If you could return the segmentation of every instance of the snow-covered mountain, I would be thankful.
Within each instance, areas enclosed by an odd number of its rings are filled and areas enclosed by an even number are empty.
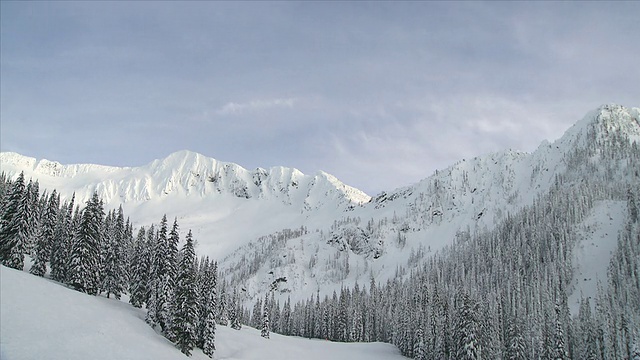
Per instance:
[[[606,105],[588,114],[571,128],[558,140],[552,143],[545,141],[531,154],[510,150],[463,160],[415,184],[378,195],[369,202],[346,214],[338,214],[331,226],[304,234],[276,234],[245,246],[223,261],[223,268],[233,280],[243,284],[249,293],[275,287],[285,294],[298,293],[309,294],[320,288],[324,293],[337,289],[344,284],[366,283],[371,275],[381,282],[397,274],[398,266],[408,267],[417,266],[422,258],[459,238],[467,237],[478,231],[491,230],[508,216],[548,194],[554,186],[574,186],[583,182],[618,182],[620,190],[631,186],[640,187],[640,159],[635,159],[640,141],[640,109]],[[600,280],[604,280],[611,247],[615,247],[617,231],[604,231],[591,219],[576,229],[583,244],[600,244],[597,256],[601,256],[599,271]],[[624,202],[617,201],[600,206],[620,208]],[[586,267],[581,256],[576,262],[577,266]],[[617,159],[609,158],[608,152],[617,151]],[[589,282],[594,289],[597,278],[590,277]],[[620,224],[622,214],[617,211],[616,223]],[[576,283],[576,290],[586,290]]]
[[[223,162],[190,151],[180,151],[160,160],[155,160],[145,166],[121,168],[89,164],[63,165],[57,162],[44,159],[40,160],[15,153],[0,153],[1,170],[11,175],[24,171],[26,178],[38,179],[42,188],[57,189],[64,199],[75,193],[77,201],[84,203],[96,191],[108,208],[116,208],[121,205],[136,225],[148,225],[159,220],[165,213],[172,217],[177,217],[183,229],[193,229],[203,247],[200,251],[216,256],[224,254],[238,246],[259,236],[289,227],[298,227],[315,214],[333,214],[347,211],[369,201],[370,197],[363,192],[344,184],[333,176],[321,171],[312,176],[304,174],[297,169],[284,167],[260,168],[250,171],[236,164]]]
[[[169,155],[166,159],[155,160],[145,166],[123,168],[89,164],[63,165],[57,162],[44,159],[40,160],[15,153],[0,153],[3,169],[11,173],[19,170],[37,178],[46,177],[42,182],[71,182],[79,199],[86,199],[95,191],[108,204],[148,201],[170,196],[214,198],[227,195],[247,199],[254,198],[276,200],[288,205],[294,205],[307,211],[328,205],[341,207],[360,204],[369,201],[370,197],[363,192],[342,183],[330,174],[320,171],[314,176],[305,175],[295,168],[273,167],[267,170],[260,167],[250,171],[236,164],[223,162],[189,151],[180,151]]]
[[[28,177],[39,179],[42,188],[55,188],[68,198],[75,191],[79,200],[85,200],[96,190],[110,208],[122,204],[136,225],[145,225],[158,221],[164,213],[178,217],[182,230],[192,228],[199,244],[198,252],[219,258],[221,271],[227,280],[242,287],[248,299],[272,288],[282,295],[303,298],[319,290],[325,293],[356,281],[367,282],[371,275],[382,282],[404,268],[416,267],[423,258],[452,242],[478,231],[490,230],[510,215],[530,205],[559,185],[573,186],[582,182],[607,181],[619,183],[620,187],[640,185],[638,174],[640,159],[633,158],[640,141],[640,109],[607,104],[589,113],[554,143],[544,142],[531,154],[509,150],[463,160],[412,185],[379,194],[373,198],[321,171],[311,177],[293,169],[279,167],[249,171],[235,164],[220,162],[202,155],[184,151],[138,168],[118,168],[93,165],[67,165],[25,157],[14,153],[1,153],[2,170],[14,175],[21,171]],[[615,208],[617,213],[624,212],[620,204],[613,202],[596,209]],[[617,233],[606,230],[607,238],[597,240],[615,243]],[[583,242],[594,242],[590,235],[602,233],[597,230],[584,233]],[[614,158],[609,155],[614,147],[619,154]],[[585,227],[600,223],[592,218]],[[596,217],[604,211],[594,210]]]

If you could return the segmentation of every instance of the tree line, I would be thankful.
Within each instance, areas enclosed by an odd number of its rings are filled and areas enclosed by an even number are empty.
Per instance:
[[[559,182],[551,193],[508,218],[493,231],[460,232],[454,244],[426,260],[421,266],[411,269],[399,268],[395,277],[380,285],[372,275],[368,286],[344,287],[338,292],[321,297],[319,292],[305,300],[292,304],[289,298],[283,305],[275,299],[273,291],[257,299],[248,324],[259,329],[265,329],[264,317],[269,317],[270,330],[283,334],[345,342],[387,342],[396,345],[403,355],[417,359],[640,359],[640,224],[638,210],[640,191],[630,187],[626,190],[627,221],[619,235],[617,249],[610,261],[606,283],[600,283],[596,298],[581,298],[578,312],[572,317],[567,296],[571,290],[573,249],[577,241],[575,229],[599,200],[619,198],[623,192],[616,188],[585,182],[581,187],[564,187]]]
[[[20,270],[25,269],[25,256],[29,256],[32,262],[29,272],[37,276],[48,276],[52,279],[81,292],[120,299],[123,294],[128,294],[132,306],[147,308],[146,321],[153,327],[157,328],[188,357],[196,346],[211,358],[215,350],[215,337],[216,323],[227,325],[230,320],[234,329],[241,329],[235,311],[230,311],[233,318],[229,319],[224,291],[221,301],[217,292],[217,263],[206,257],[197,260],[192,232],[188,232],[180,249],[179,227],[176,219],[169,230],[166,214],[158,224],[140,228],[135,237],[132,223],[125,217],[122,207],[105,213],[103,203],[95,192],[82,208],[73,195],[70,200],[62,202],[56,190],[40,194],[38,181],[26,181],[22,172],[12,181],[3,172],[0,176],[0,261],[3,265]]]

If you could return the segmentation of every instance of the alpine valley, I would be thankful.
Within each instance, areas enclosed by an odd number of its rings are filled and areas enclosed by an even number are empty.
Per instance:
[[[513,354],[527,358],[613,358],[631,358],[640,354],[640,223],[637,216],[640,197],[640,108],[606,105],[590,112],[554,142],[543,141],[532,154],[510,150],[462,160],[414,184],[370,196],[322,171],[308,176],[296,169],[283,167],[248,169],[189,151],[180,151],[140,167],[122,168],[88,164],[71,165],[4,152],[0,154],[1,171],[11,180],[21,174],[39,182],[40,190],[58,191],[61,203],[75,197],[76,204],[86,204],[95,192],[104,203],[105,212],[122,207],[135,229],[157,224],[164,215],[178,221],[182,240],[190,229],[196,242],[195,251],[218,261],[218,293],[234,299],[245,321],[259,326],[249,310],[266,298],[280,312],[284,304],[301,324],[279,325],[283,334],[343,341],[384,341],[396,345],[403,355],[418,358],[462,358],[454,354],[481,354],[485,358],[507,358]],[[465,309],[476,313],[477,336],[473,341],[463,337],[476,330],[462,331]],[[312,325],[330,318],[333,311],[341,325]],[[329,304],[342,304],[344,296],[345,310],[327,310]]]

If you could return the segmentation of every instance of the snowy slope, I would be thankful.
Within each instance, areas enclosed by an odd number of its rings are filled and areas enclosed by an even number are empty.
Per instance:
[[[607,286],[607,273],[611,256],[615,250],[619,234],[624,228],[627,217],[627,204],[623,201],[606,201],[597,204],[586,219],[578,227],[578,243],[574,252],[574,267],[575,275],[573,281],[573,293],[569,298],[569,305],[572,313],[577,314],[581,297],[596,299],[598,281],[603,288]]]
[[[575,162],[593,146],[597,151],[604,143],[619,141],[640,144],[640,109],[608,105],[588,114],[567,131],[565,135],[553,143],[545,141],[531,154],[511,150],[460,161],[449,168],[440,171],[416,184],[378,195],[372,201],[341,216],[331,225],[288,240],[262,239],[240,249],[224,260],[221,267],[228,277],[241,284],[250,297],[274,287],[283,297],[290,296],[296,299],[309,296],[319,289],[323,295],[359,280],[360,284],[367,284],[372,275],[380,283],[395,275],[399,266],[409,267],[419,266],[420,260],[460,237],[485,229],[491,229],[508,215],[534,202],[538,197],[548,193],[560,177],[569,187],[598,176],[618,181],[623,190],[629,184],[640,184],[630,158],[618,163],[603,160],[596,150],[587,164]],[[580,252],[575,262],[583,269],[589,266],[589,258],[596,257],[604,264],[608,263],[611,248],[615,248],[616,234],[600,240],[601,244],[588,252]],[[593,280],[575,288],[575,295],[593,293],[595,288]],[[614,209],[617,216],[608,234],[624,220],[624,213]],[[593,221],[607,215],[596,208]],[[247,273],[248,263],[263,265]],[[620,134],[627,137],[623,140],[619,139]]]
[[[0,266],[0,358],[4,360],[50,359],[54,360],[117,359],[187,359],[181,352],[144,322],[144,311],[117,300],[91,296],[68,289],[56,283],[26,273]],[[256,359],[351,359],[403,359],[393,345],[379,343],[363,344],[347,344],[280,336],[272,333],[269,340],[261,338],[259,331],[245,327],[240,332],[219,325],[216,336],[216,352],[213,359],[251,360]],[[194,349],[192,359],[209,359],[198,349]]]
[[[122,203],[126,213],[139,226],[159,221],[163,213],[177,217],[183,231],[192,228],[199,245],[197,253],[211,255],[220,261],[220,270],[226,278],[241,286],[248,299],[274,288],[282,297],[305,298],[319,289],[325,294],[355,282],[368,283],[371,276],[382,282],[395,275],[399,265],[408,268],[419,265],[420,260],[462,236],[493,227],[511,213],[533,203],[536,198],[547,193],[560,176],[570,185],[603,173],[622,184],[632,183],[631,159],[615,164],[601,158],[598,151],[594,151],[587,164],[575,162],[586,149],[621,140],[617,138],[624,133],[627,143],[640,142],[640,109],[606,105],[589,113],[552,144],[546,140],[531,154],[510,150],[462,160],[415,184],[380,194],[372,199],[362,192],[341,183],[333,176],[320,172],[313,176],[304,175],[297,170],[279,167],[249,171],[235,164],[225,163],[185,150],[139,168],[116,168],[93,165],[65,165],[9,153],[0,154],[1,169],[12,174],[25,170],[25,176],[39,179],[42,188],[56,188],[68,198],[74,190],[80,199],[85,199],[96,189],[112,209]],[[609,253],[590,254],[608,259]]]

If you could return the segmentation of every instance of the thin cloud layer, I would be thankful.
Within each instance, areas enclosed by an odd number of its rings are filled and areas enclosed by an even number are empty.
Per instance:
[[[291,98],[285,99],[259,100],[256,100],[244,103],[229,102],[214,112],[218,115],[236,115],[257,112],[274,108],[294,108],[295,99]]]

